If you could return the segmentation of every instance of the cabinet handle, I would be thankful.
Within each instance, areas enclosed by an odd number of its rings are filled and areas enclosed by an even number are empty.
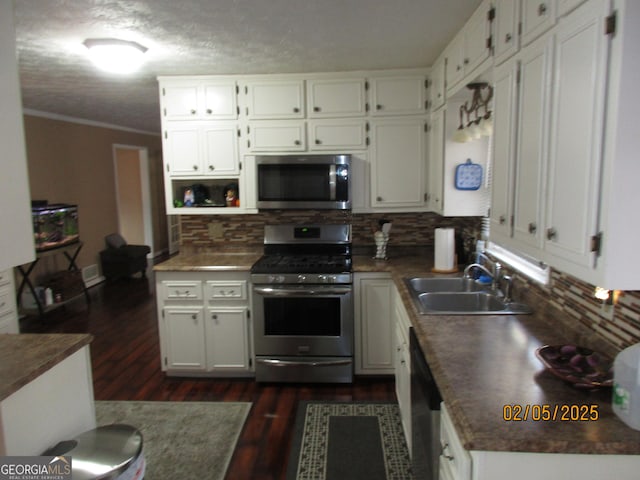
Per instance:
[[[538,15],[540,16],[544,16],[547,12],[547,7],[545,3],[540,3],[538,9]]]
[[[447,443],[445,443],[441,448],[441,456],[449,460],[449,461],[453,461],[454,459],[454,457],[453,456],[446,453],[444,452],[449,448],[449,444]]]
[[[535,234],[537,230],[537,227],[536,223],[532,222],[528,224],[528,232],[531,234]]]
[[[317,139],[316,138],[315,143],[316,145],[320,145],[322,143],[321,140]]]
[[[193,116],[194,115],[198,112],[194,109],[191,109],[190,112]]]
[[[552,240],[556,238],[557,237],[557,233],[556,229],[552,227],[552,228],[547,229],[546,234],[546,236],[548,240]]]
[[[212,114],[212,109],[207,109],[206,112],[208,114]]]
[[[382,110],[383,108],[383,106],[379,104],[376,105],[376,110]]]
[[[297,107],[294,107],[293,110],[294,113],[299,113],[300,111],[301,110]]]
[[[321,110],[321,108],[317,106],[314,106],[313,111],[316,112],[320,112]]]
[[[507,43],[511,42],[512,38],[512,37],[511,33],[507,33],[505,36],[505,43]]]
[[[300,140],[296,140],[295,139],[294,144],[297,146],[301,145],[301,141]]]
[[[505,215],[501,215],[499,218],[499,221],[500,225],[504,225],[506,222],[506,217]]]
[[[212,171],[216,168],[212,165],[209,165],[209,170]]]

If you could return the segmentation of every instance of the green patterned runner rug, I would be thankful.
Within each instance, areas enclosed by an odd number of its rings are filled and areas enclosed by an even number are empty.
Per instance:
[[[393,403],[337,403],[299,402],[287,473],[287,480],[408,480],[412,479],[410,458],[403,432],[398,405]]]

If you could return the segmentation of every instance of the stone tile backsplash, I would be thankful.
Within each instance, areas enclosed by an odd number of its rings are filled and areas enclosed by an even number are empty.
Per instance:
[[[354,249],[363,248],[375,249],[373,234],[380,220],[385,219],[392,223],[388,251],[392,252],[394,248],[411,247],[432,247],[434,242],[434,229],[440,227],[452,227],[472,246],[481,229],[482,219],[478,217],[461,217],[447,218],[431,213],[355,214],[342,211],[275,210],[262,212],[254,215],[181,215],[181,246],[185,250],[219,249],[245,251],[249,248],[262,248],[264,225],[288,223],[352,223]],[[546,302],[566,313],[607,341],[618,349],[640,342],[640,291],[630,291],[620,292],[617,303],[607,312],[603,311],[601,303],[592,296],[595,287],[554,269],[549,287],[543,287],[518,275],[515,288],[516,293],[521,289],[528,289],[539,301]],[[212,237],[209,233],[209,224],[221,227],[221,235]]]

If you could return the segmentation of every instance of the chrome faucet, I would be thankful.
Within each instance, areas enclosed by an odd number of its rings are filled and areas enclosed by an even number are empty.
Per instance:
[[[486,274],[491,277],[492,281],[491,286],[491,291],[497,291],[499,286],[500,279],[502,275],[502,267],[500,263],[496,262],[492,262],[493,264],[493,270],[489,271],[485,266],[479,263],[473,263],[467,266],[464,271],[463,276],[465,279],[471,278],[470,273],[473,269],[478,269]],[[481,254],[487,259],[486,255]]]

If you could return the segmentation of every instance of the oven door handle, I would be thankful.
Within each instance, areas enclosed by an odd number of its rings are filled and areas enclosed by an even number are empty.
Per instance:
[[[254,286],[254,292],[264,296],[307,296],[315,294],[330,295],[344,295],[352,293],[352,286],[338,287],[306,287],[299,289],[294,288],[270,287],[264,287]]]
[[[256,363],[260,363],[278,367],[305,366],[315,367],[348,365],[352,364],[352,359],[339,360],[317,361],[291,361],[287,360],[267,359],[256,359]]]

